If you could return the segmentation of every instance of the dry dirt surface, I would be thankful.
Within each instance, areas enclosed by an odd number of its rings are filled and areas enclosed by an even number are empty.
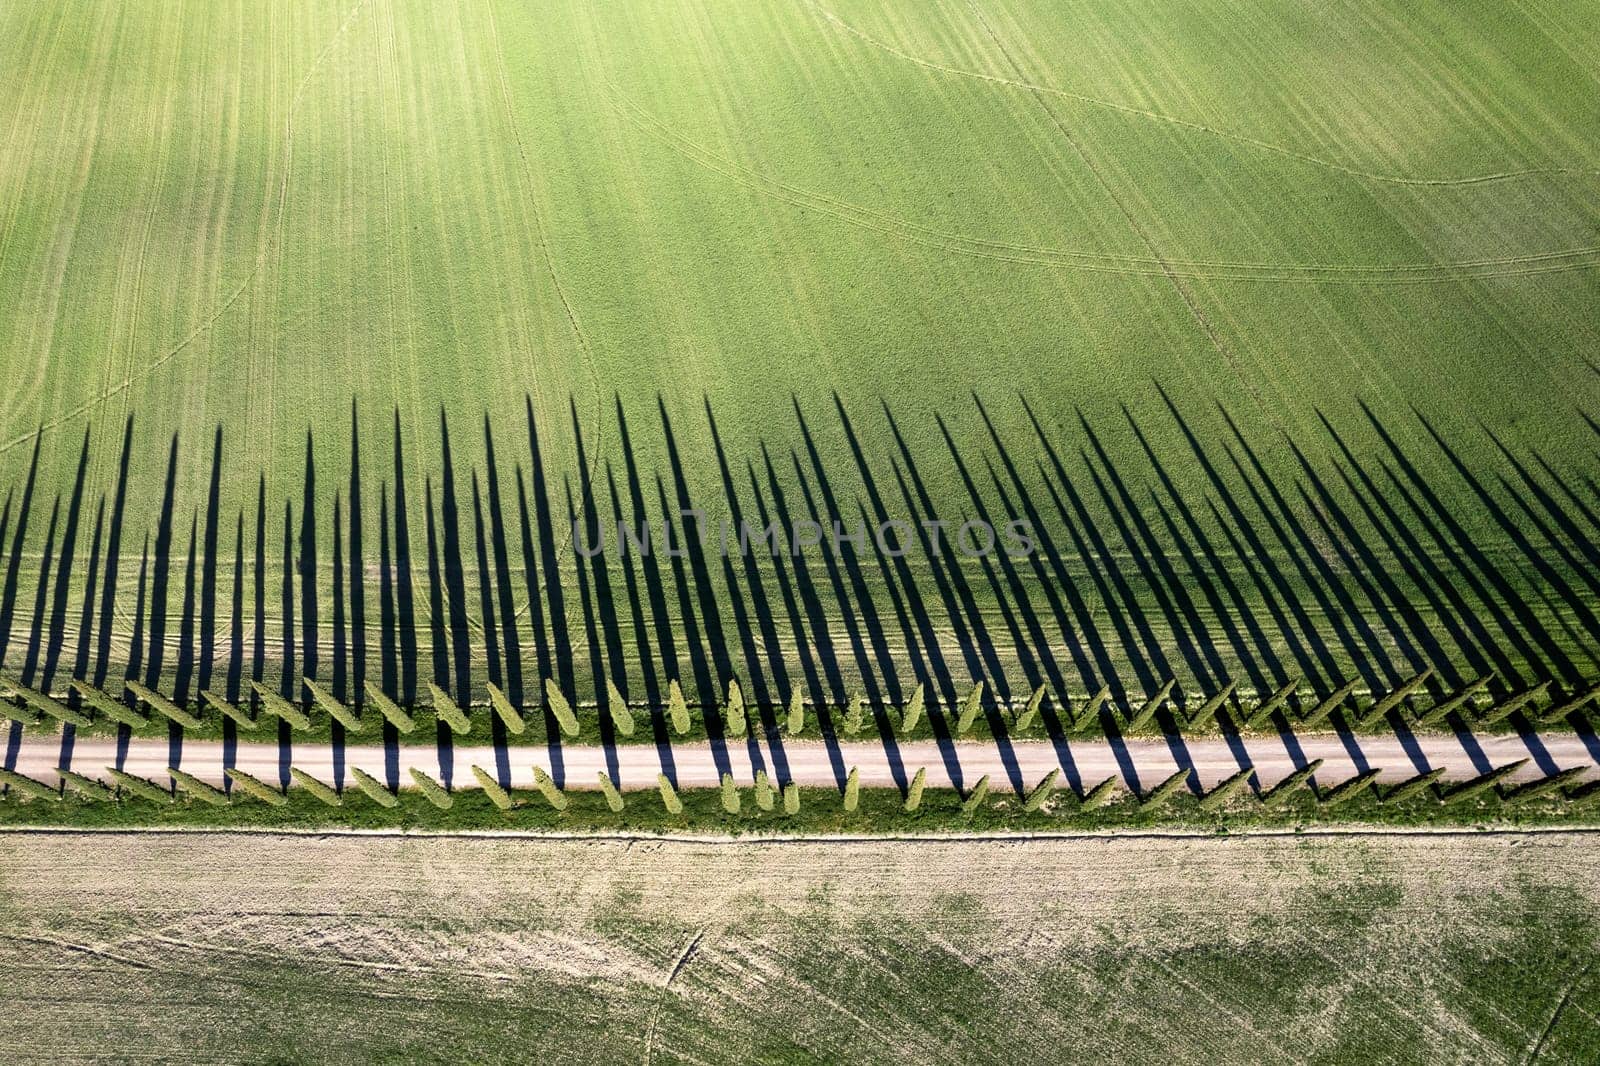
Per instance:
[[[1600,835],[1552,834],[743,843],[437,837],[8,833],[0,850],[0,1043],[6,1060],[312,1061],[889,1062],[1229,1061],[1234,1062],[1595,1062],[1600,1053],[1600,971],[1593,967],[1600,912]]]

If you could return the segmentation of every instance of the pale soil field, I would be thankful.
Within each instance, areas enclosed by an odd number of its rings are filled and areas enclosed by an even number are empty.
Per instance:
[[[0,978],[7,993],[0,1034],[8,1061],[100,1059],[186,1061],[709,1061],[1040,1062],[1072,1060],[1282,1062],[1592,1062],[1600,1052],[1600,975],[1592,967],[1600,905],[1600,836],[1481,835],[749,843],[196,834],[12,835],[0,860]]]

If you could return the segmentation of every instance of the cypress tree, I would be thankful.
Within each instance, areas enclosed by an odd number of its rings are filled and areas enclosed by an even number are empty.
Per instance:
[[[302,682],[306,689],[312,696],[314,701],[350,734],[357,735],[363,732],[363,726],[356,714],[348,707],[334,697],[310,678],[303,678]]]
[[[1247,787],[1252,778],[1256,776],[1256,770],[1251,766],[1235,773],[1221,782],[1201,798],[1198,805],[1202,811],[1213,812],[1223,807],[1229,799]]]
[[[240,730],[253,732],[257,726],[257,722],[251,715],[248,708],[231,703],[221,696],[209,690],[202,690],[200,694],[202,701],[227,718],[235,722]],[[127,708],[120,704],[116,704],[126,712]],[[145,720],[140,718],[141,724]]]
[[[1520,803],[1535,799],[1560,790],[1584,777],[1587,772],[1587,767],[1577,766],[1516,787],[1502,790],[1502,797],[1506,803]]]
[[[311,726],[311,720],[296,706],[259,681],[252,680],[251,685],[261,704],[261,713],[279,718],[297,730],[308,730]]]
[[[402,734],[409,734],[415,730],[415,719],[383,692],[374,681],[368,679],[365,683],[365,688],[369,698],[380,714]]]
[[[1018,733],[1026,732],[1030,729],[1038,717],[1046,692],[1046,685],[1040,684],[1032,692],[1023,712],[1017,718],[1015,728]]]
[[[606,772],[601,771],[597,774],[599,784],[609,810],[614,813],[621,813],[625,806],[624,797],[614,784]]]
[[[683,805],[671,781],[665,773],[658,773],[658,787],[665,810],[670,815],[676,816],[683,814]]]
[[[1160,689],[1137,710],[1130,715],[1125,724],[1125,729],[1130,732],[1139,730],[1149,723],[1169,697],[1176,684],[1176,678],[1169,678]]]
[[[1186,786],[1192,771],[1188,769],[1179,769],[1140,798],[1137,807],[1140,812],[1152,810],[1162,805],[1174,794]]]
[[[1479,719],[1478,724],[1484,726],[1496,724],[1544,696],[1550,687],[1550,681],[1545,681],[1527,690],[1509,697],[1483,714]]]
[[[225,773],[236,788],[272,806],[281,807],[289,802],[287,796],[280,790],[241,770],[234,768],[226,768]]]
[[[984,681],[979,679],[964,700],[957,722],[957,735],[964,735],[970,730],[980,712],[982,696],[984,689]]]
[[[961,804],[961,813],[965,816],[971,816],[984,802],[987,798],[989,789],[989,775],[985,774],[981,777]]]
[[[0,701],[0,715],[6,719],[17,723],[25,727],[31,727],[37,725],[39,721],[39,716],[22,706],[6,701]]]
[[[1551,725],[1559,724],[1565,719],[1580,711],[1600,697],[1600,683],[1587,689],[1578,692],[1566,702],[1552,707],[1543,712],[1539,718],[1540,724]]]
[[[142,727],[148,724],[148,719],[121,701],[113,698],[108,694],[78,679],[71,679],[68,684],[70,689],[79,693],[83,700],[103,716],[118,724],[124,724],[134,728]],[[255,723],[246,715],[242,718],[247,724],[244,728],[253,729]]]
[[[470,768],[473,775],[488,798],[500,811],[509,811],[513,805],[512,797],[493,775],[480,766],[473,764]]]
[[[787,715],[787,730],[790,735],[798,735],[803,731],[805,720],[805,708],[802,692],[797,688],[791,695]]]
[[[163,805],[172,805],[176,801],[171,792],[145,779],[108,766],[107,771],[118,785],[127,792],[151,802]]]
[[[1326,809],[1346,802],[1371,789],[1380,772],[1377,768],[1359,773],[1345,781],[1338,784],[1317,796],[1317,803],[1320,808]]]
[[[1075,732],[1082,731],[1097,723],[1101,710],[1110,698],[1111,692],[1109,684],[1104,684],[1095,694],[1080,712],[1073,718],[1072,727]]]
[[[669,702],[668,711],[675,732],[681,736],[689,731],[691,724],[691,720],[685,699],[678,681],[674,678],[669,685]]]
[[[731,679],[728,684],[726,701],[722,710],[724,727],[728,735],[735,738],[743,738],[747,730],[747,720],[744,699],[737,679]]]
[[[1590,783],[1590,784],[1564,790],[1563,796],[1570,809],[1585,809],[1600,804],[1600,783]]]
[[[437,719],[446,723],[454,735],[464,735],[469,733],[471,729],[470,719],[448,693],[430,680],[426,685],[431,697],[433,711]]]
[[[290,767],[290,778],[307,792],[324,804],[331,807],[343,807],[343,800],[339,792],[299,767]]]
[[[1352,694],[1359,683],[1359,678],[1347,682],[1317,704],[1300,720],[1299,724],[1305,728],[1313,728],[1322,724],[1342,702]]]
[[[97,780],[85,776],[65,768],[58,768],[57,772],[65,785],[86,799],[109,802],[114,802],[116,798],[115,792]]]
[[[900,729],[903,735],[910,734],[920,722],[924,711],[925,697],[925,686],[924,682],[919,682],[915,687],[905,707]]]
[[[1426,726],[1436,724],[1446,718],[1450,713],[1469,708],[1474,696],[1490,684],[1495,676],[1492,672],[1481,676],[1461,688],[1457,693],[1417,716],[1418,724]]]
[[[791,816],[797,814],[800,808],[800,795],[797,783],[791,781],[783,787],[783,809],[785,814]]]
[[[450,792],[445,789],[442,784],[420,769],[413,767],[409,770],[410,775],[425,798],[435,807],[441,810],[449,810],[453,805],[453,798]]]
[[[606,683],[607,691],[607,712],[617,733],[623,736],[632,736],[635,730],[635,722],[625,699],[612,681],[608,678]]]
[[[1211,724],[1217,712],[1236,689],[1236,682],[1230,681],[1225,687],[1206,700],[1201,705],[1188,719],[1185,728],[1192,730]]]
[[[12,681],[7,681],[16,696],[20,697],[31,709],[65,723],[69,723],[79,727],[86,727],[92,724],[92,719],[77,710],[70,708],[41,692]]]
[[[1254,728],[1257,723],[1266,720],[1276,711],[1283,707],[1287,701],[1297,690],[1302,678],[1297,674],[1247,714],[1241,711],[1240,719],[1243,726],[1247,728]]]
[[[845,812],[856,812],[859,802],[860,785],[858,767],[852,767],[848,774],[843,797],[843,808]]]
[[[1454,803],[1477,797],[1517,772],[1531,760],[1527,758],[1523,758],[1485,772],[1441,794],[1441,800],[1448,804]]]
[[[6,785],[14,792],[30,800],[42,800],[50,802],[61,802],[62,796],[58,790],[32,778],[17,772],[0,768],[0,784]]]
[[[135,680],[130,678],[125,681],[126,688],[153,710],[158,712],[184,728],[198,728],[202,722],[191,713],[165,697]],[[22,694],[27,698],[28,694],[25,690]],[[78,717],[83,718],[76,712],[71,712]],[[35,707],[42,711],[44,707]]]
[[[1107,805],[1112,801],[1119,779],[1117,775],[1112,775],[1087,792],[1083,797],[1080,803],[1080,811],[1086,811],[1093,810]]]
[[[859,734],[864,724],[865,708],[865,698],[858,692],[851,695],[844,717],[844,727],[847,734],[853,736]]]
[[[921,767],[916,772],[909,786],[903,806],[904,812],[913,813],[919,809],[922,799],[926,781],[926,767]]]
[[[535,786],[552,808],[558,812],[565,811],[569,805],[569,801],[550,775],[543,767],[536,765],[532,769]]]
[[[757,806],[761,811],[768,812],[772,811],[774,807],[774,793],[769,777],[764,769],[759,769],[755,771],[754,784],[754,792]]]
[[[510,735],[519,736],[525,732],[526,722],[521,712],[498,686],[492,682],[487,682],[486,685],[492,709],[499,717]]]
[[[1050,796],[1060,772],[1059,769],[1052,769],[1047,774],[1033,789],[1028,792],[1024,800],[1023,810],[1030,813],[1038,811]]]
[[[168,766],[166,772],[173,780],[177,789],[211,806],[227,806],[230,801],[227,793],[177,768]]]
[[[579,736],[580,726],[570,704],[553,680],[547,678],[543,681],[548,709],[557,721],[562,734],[568,737]]]
[[[1263,793],[1261,797],[1264,802],[1270,802],[1284,797],[1308,782],[1326,761],[1319,758],[1292,772],[1274,786]]]
[[[1428,790],[1445,772],[1445,767],[1440,767],[1411,777],[1386,790],[1379,790],[1378,794],[1379,802],[1385,804],[1397,803]]]
[[[385,808],[394,808],[398,806],[399,800],[384,784],[374,777],[361,769],[353,767],[350,770],[353,779],[359,788],[367,797]]]
[[[720,784],[720,795],[722,807],[725,813],[732,815],[739,815],[742,805],[741,795],[731,773],[722,773]]]
[[[1380,720],[1409,696],[1424,685],[1434,672],[1432,667],[1428,667],[1403,683],[1378,700],[1364,715],[1359,716],[1358,726],[1364,727]]]

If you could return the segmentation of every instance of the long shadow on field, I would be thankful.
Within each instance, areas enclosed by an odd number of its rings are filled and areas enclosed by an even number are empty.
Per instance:
[[[345,595],[345,575],[343,563],[343,537],[340,496],[336,489],[332,503],[331,595],[332,657],[330,691],[335,700],[342,703],[347,702],[347,668],[348,652],[346,640]],[[336,720],[330,723],[332,761],[334,770],[333,787],[337,790],[342,787],[346,739],[344,726]]]
[[[991,476],[1006,512],[1014,516],[1021,514],[1029,524],[1035,542],[1034,549],[1026,556],[1036,583],[1048,600],[1055,623],[1086,691],[1094,692],[1114,678],[1115,670],[1097,624],[1074,580],[1068,573],[1061,553],[1034,502],[1034,492],[1024,481],[984,403],[974,394],[974,401],[1012,490],[1009,496],[997,476]],[[1061,698],[1067,698],[1067,690],[1060,689]]]
[[[416,702],[419,661],[413,575],[402,441],[398,408],[395,408],[393,423],[394,511],[395,587],[395,602],[400,678],[395,692],[403,706],[411,706]]]
[[[44,663],[40,678],[40,688],[48,692],[53,688],[57,666],[63,653],[72,579],[85,478],[88,466],[90,437],[86,430],[83,441],[73,489],[70,497],[66,524],[64,528],[51,605]]]
[[[142,658],[144,621],[150,558],[150,545],[148,533],[143,542],[137,583],[133,630],[131,635],[129,657],[123,675],[124,682],[139,677]],[[118,769],[124,768],[131,737],[131,727],[119,723],[117,750],[115,764]],[[124,699],[131,707],[133,700],[132,694],[124,692]]]
[[[216,657],[217,568],[219,564],[220,504],[223,446],[223,430],[219,424],[214,431],[211,471],[208,487],[205,515],[205,530],[201,561],[199,654],[197,688],[202,691],[211,689]]]
[[[399,700],[399,659],[397,621],[389,529],[388,483],[380,483],[379,572],[379,632],[380,690],[392,699]],[[391,789],[398,787],[398,728],[385,719],[382,728],[382,740],[385,757],[385,781]]]
[[[613,676],[608,679],[602,655],[602,642],[597,628],[595,608],[592,601],[590,567],[594,567],[597,582],[605,564],[597,562],[599,555],[590,556],[585,544],[593,545],[599,529],[598,516],[588,509],[582,518],[575,509],[570,477],[565,486],[569,521],[574,531],[574,544],[580,559],[575,567],[589,659],[590,676],[594,679],[600,737],[605,756],[607,773],[613,782],[617,782],[620,774],[619,759],[616,747],[616,726],[610,714],[603,712],[610,699],[606,680],[616,686],[619,694],[626,700],[626,676]],[[578,528],[580,522],[590,526],[580,534]]]
[[[494,588],[486,542],[485,523],[477,473],[472,473],[472,496],[475,545],[479,578],[480,619],[484,636],[488,681],[505,692],[505,682],[496,632]],[[507,727],[499,715],[491,712],[489,716],[492,743],[496,765],[496,779],[504,789],[511,787]]]
[[[450,692],[449,638],[447,637],[442,574],[441,576],[431,480],[425,478],[425,524],[428,567],[429,605],[432,659],[432,682],[445,692]],[[453,737],[449,726],[441,719],[436,722],[436,742],[442,775],[448,787],[453,767]]]
[[[173,699],[181,707],[188,703],[190,686],[195,671],[197,588],[197,561],[199,529],[197,515],[192,514],[188,548],[185,566],[177,654],[173,683]]]
[[[56,539],[59,522],[60,502],[59,494],[53,501],[46,535],[43,545],[33,607],[23,665],[20,672],[20,679],[25,686],[36,686],[43,641],[43,631],[46,612],[50,568],[56,548]]]
[[[117,587],[120,567],[124,514],[133,436],[133,415],[126,419],[111,512],[99,609],[99,620],[92,683],[97,687],[103,687],[110,667]],[[4,640],[5,624],[0,624],[0,641]]]
[[[747,732],[748,753],[754,768],[765,769],[760,737],[764,735],[771,751],[777,780],[788,780],[790,773],[773,705],[780,692],[788,691],[791,685],[781,655],[781,644],[756,557],[756,543],[746,543],[746,521],[732,477],[727,457],[708,398],[702,398],[731,523],[738,536],[737,544],[751,605],[747,608],[729,550],[722,552],[723,575],[751,682],[750,693],[761,726]],[[755,640],[758,631],[767,655],[771,684],[762,671],[761,655]],[[769,540],[769,558],[789,549],[787,542],[780,548]]]
[[[366,575],[364,512],[359,424],[356,406],[352,399],[351,412],[351,464],[348,503],[349,548],[347,595],[348,599],[349,649],[349,690],[357,709],[365,704],[365,685],[367,680]]]
[[[505,670],[504,691],[512,704],[520,708],[524,701],[521,641],[516,620],[516,610],[511,581],[511,568],[504,510],[502,505],[499,473],[490,423],[486,415],[484,422],[486,485],[490,540],[492,545],[495,574],[495,593],[498,603],[498,613]],[[486,606],[484,622],[486,628],[495,624]]]
[[[16,512],[16,526],[9,555],[3,592],[0,596],[0,667],[4,664],[11,639],[18,582],[39,460],[42,433],[36,431],[33,451],[20,503]],[[6,514],[9,520],[11,499],[8,492]],[[14,723],[13,733],[20,729]]]
[[[465,571],[460,541],[460,525],[453,459],[445,412],[440,408],[440,429],[442,458],[440,496],[440,546],[453,655],[453,691],[457,703],[464,709],[470,706],[472,694],[470,624],[466,598]]]
[[[315,474],[313,437],[308,429],[307,433],[298,560],[296,569],[300,584],[301,604],[301,675],[310,679],[318,676],[319,658],[318,603]],[[299,683],[299,676],[291,672],[286,681],[286,698],[310,708],[310,697]]]
[[[542,577],[552,642],[554,674],[549,673],[541,663],[541,677],[556,677],[563,693],[575,694],[576,690],[571,647],[566,626],[566,614],[551,506],[547,491],[548,484],[543,455],[530,396],[524,395],[532,466],[530,472]],[[546,710],[547,734],[555,738],[559,731],[553,716]],[[534,580],[535,570],[529,569],[530,600],[535,593]],[[525,525],[527,518],[526,500],[521,502]]]
[[[648,553],[623,553],[620,559],[633,627],[633,638],[638,650],[638,660],[643,682],[649,723],[660,766],[669,779],[676,783],[675,761],[673,755],[656,660],[652,654],[635,564],[647,570],[654,566],[654,549]],[[606,470],[612,512],[620,517],[624,512],[614,471],[607,461]],[[636,515],[635,528],[643,530],[648,538],[648,519],[640,513]],[[658,622],[664,620],[658,615]]]
[[[302,686],[296,683],[294,624],[294,577],[295,563],[292,505],[287,499],[284,505],[282,554],[282,577],[281,602],[283,635],[282,640],[282,676],[280,682],[280,694],[289,702],[298,702]],[[291,725],[279,718],[279,785],[286,789],[289,783],[289,770],[292,760]]]
[[[96,584],[98,580],[104,529],[105,499],[103,495],[97,501],[95,520],[88,563],[84,576],[84,591],[78,623],[78,638],[71,676],[78,681],[87,678],[93,633]],[[63,724],[59,766],[71,767],[76,728],[71,722]],[[76,710],[82,707],[82,701],[78,691],[74,690],[68,694],[68,705]]]

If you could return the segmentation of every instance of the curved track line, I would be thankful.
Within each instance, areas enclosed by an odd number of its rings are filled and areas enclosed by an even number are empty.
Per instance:
[[[1168,259],[1169,272],[1155,258],[1106,254],[1017,244],[951,233],[785,183],[718,154],[677,133],[636,104],[608,79],[614,105],[636,128],[696,164],[755,191],[805,209],[822,213],[860,227],[942,251],[1005,262],[1067,267],[1094,272],[1151,277],[1177,277],[1211,280],[1315,284],[1405,285],[1452,283],[1463,279],[1521,277],[1590,269],[1600,266],[1600,246],[1501,258],[1428,264],[1341,264],[1242,262]]]
[[[285,212],[293,142],[293,119],[305,90],[368,0],[358,0],[299,82],[292,96],[285,122],[285,168],[279,184],[277,217],[274,224],[277,237],[258,253],[254,264],[241,281],[214,310],[188,333],[150,362],[127,373],[122,381],[56,418],[40,424],[36,429],[0,444],[0,455],[30,440],[38,433],[54,429],[73,421],[104,403],[128,391],[139,380],[155,372],[183,352],[214,325],[253,285],[259,275],[271,248],[281,242],[282,223]]]
[[[843,32],[891,56],[935,72],[977,80],[1007,87],[1049,94],[1101,108],[1165,123],[1229,140],[1258,149],[1362,179],[1400,185],[1428,187],[1470,186],[1538,176],[1570,176],[1592,178],[1600,175],[1600,170],[1573,168],[1531,168],[1452,178],[1423,178],[1364,170],[1242,134],[1165,114],[1084,94],[1010,78],[942,65],[904,51],[869,35],[812,0],[801,0],[821,17]]]

